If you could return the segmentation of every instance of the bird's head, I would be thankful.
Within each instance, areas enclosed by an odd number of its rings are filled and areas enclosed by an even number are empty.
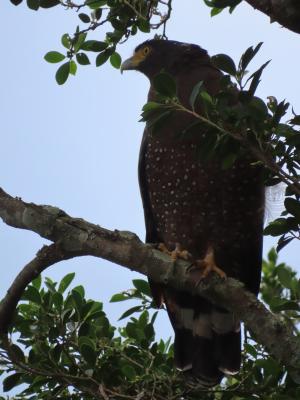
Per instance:
[[[125,70],[136,70],[142,72],[150,79],[155,75],[164,70],[167,72],[172,73],[175,65],[179,62],[182,65],[190,61],[190,58],[208,57],[207,52],[197,45],[168,40],[153,39],[144,42],[135,48],[133,56],[123,62],[121,66],[121,73]]]

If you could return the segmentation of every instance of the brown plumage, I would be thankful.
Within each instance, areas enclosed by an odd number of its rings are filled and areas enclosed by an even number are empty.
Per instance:
[[[252,166],[250,156],[240,157],[230,169],[222,169],[219,161],[215,159],[206,162],[200,161],[196,151],[200,143],[201,132],[185,138],[178,139],[178,134],[193,122],[192,116],[176,111],[154,136],[146,127],[141,146],[139,166],[139,180],[145,215],[146,231],[146,242],[163,243],[172,251],[178,243],[196,259],[202,259],[211,252],[217,265],[229,276],[234,277],[245,283],[248,289],[257,294],[259,289],[261,266],[264,190],[261,173],[257,166]],[[204,386],[212,386],[220,382],[224,374],[233,374],[239,371],[241,358],[240,341],[240,324],[234,315],[202,298],[193,296],[150,282],[156,302],[165,301],[175,334],[175,362],[178,368],[192,372]],[[155,100],[155,92],[151,83],[154,76],[164,69],[176,79],[179,100],[188,108],[191,90],[199,81],[203,81],[208,92],[212,95],[218,93],[221,74],[211,63],[207,52],[198,46],[172,41],[150,40],[137,47],[133,57],[123,63],[122,69],[134,69],[142,72],[149,78],[151,86],[147,100]]]

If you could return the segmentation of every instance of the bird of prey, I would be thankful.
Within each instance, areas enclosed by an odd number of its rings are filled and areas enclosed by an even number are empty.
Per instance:
[[[146,125],[141,146],[139,162],[139,181],[144,210],[146,230],[146,243],[161,243],[166,248],[176,254],[187,252],[191,254],[194,260],[201,260],[205,275],[212,271],[235,278],[244,283],[247,289],[257,295],[259,289],[261,272],[264,187],[260,169],[247,154],[239,158],[229,169],[222,168],[220,160],[212,158],[209,162],[201,160],[197,154],[201,133],[178,138],[178,134],[194,121],[192,116],[176,110],[162,127],[154,134]],[[151,289],[155,300],[158,304],[165,303],[171,323],[175,332],[174,351],[175,364],[181,371],[189,371],[203,386],[210,387],[219,383],[225,375],[238,373],[240,367],[241,353],[240,323],[233,313],[226,311],[221,305],[217,306],[203,298],[150,282]],[[173,76],[177,84],[177,95],[180,101],[185,107],[190,108],[189,99],[193,88],[199,81],[203,82],[208,93],[213,96],[219,91],[222,73],[212,65],[211,60],[206,50],[197,45],[168,40],[152,40],[147,41],[136,47],[133,56],[122,64],[121,70],[138,70],[151,80],[148,101],[155,101],[156,93],[152,83],[154,77],[163,70]]]

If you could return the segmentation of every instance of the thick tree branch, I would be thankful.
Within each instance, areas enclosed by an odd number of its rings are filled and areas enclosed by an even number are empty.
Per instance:
[[[19,228],[31,230],[43,237],[53,241],[59,246],[53,257],[55,263],[55,257],[63,259],[81,255],[91,255],[103,258],[143,274],[158,282],[169,285],[177,289],[203,296],[215,303],[220,304],[236,314],[254,334],[258,342],[265,346],[270,353],[278,360],[289,366],[296,367],[300,366],[300,341],[293,333],[289,326],[277,315],[273,315],[252,294],[245,290],[242,284],[229,277],[225,282],[214,276],[208,278],[196,285],[197,278],[188,271],[189,263],[180,260],[174,264],[170,258],[164,254],[141,242],[135,234],[128,232],[110,231],[80,219],[72,218],[58,208],[47,206],[39,206],[32,203],[27,203],[17,198],[13,198],[0,189],[0,216],[6,224]],[[35,270],[27,266],[32,274],[32,280],[36,275]],[[31,279],[27,274],[25,283]],[[47,263],[43,262],[41,268],[45,267]],[[0,314],[0,320],[6,320]],[[7,302],[7,297],[2,301]],[[2,313],[6,311],[2,309]]]
[[[296,33],[300,33],[300,9],[298,0],[245,0],[253,7],[259,10],[269,16],[272,22],[276,21],[277,22],[286,28]]]

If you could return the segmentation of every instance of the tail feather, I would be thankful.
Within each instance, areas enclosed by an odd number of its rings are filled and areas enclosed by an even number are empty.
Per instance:
[[[169,316],[175,332],[174,350],[175,366],[192,379],[196,380],[197,384],[206,387],[211,387],[220,383],[225,374],[234,374],[239,371],[241,360],[241,339],[239,326],[239,322],[234,315],[219,307],[215,306],[204,299],[197,297],[191,296],[182,292],[173,291],[168,288],[164,293],[164,299],[166,303]]]

